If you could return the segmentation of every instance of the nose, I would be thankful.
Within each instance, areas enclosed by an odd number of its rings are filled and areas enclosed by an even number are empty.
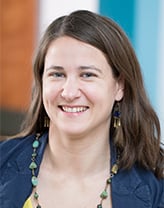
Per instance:
[[[64,84],[63,85],[61,93],[61,97],[65,99],[65,100],[69,102],[80,97],[81,93],[78,82],[77,78],[67,78]]]

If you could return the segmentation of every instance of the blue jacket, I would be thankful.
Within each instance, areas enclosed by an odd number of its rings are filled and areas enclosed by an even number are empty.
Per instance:
[[[32,148],[32,144],[36,136],[32,135],[27,137],[14,139],[2,142],[0,145],[0,208],[22,208],[25,201],[32,192],[31,177],[31,172],[29,169],[29,165],[31,161]],[[134,166],[131,170],[128,171],[120,170],[117,175],[113,178],[111,186],[112,186],[112,198],[113,208],[164,208],[164,180],[158,180],[152,172]],[[45,147],[47,143],[48,139],[48,134],[44,133],[40,138],[40,145],[38,151],[38,155],[37,160],[38,166],[40,166],[42,159]],[[114,163],[116,155],[114,146],[111,145],[111,163]]]

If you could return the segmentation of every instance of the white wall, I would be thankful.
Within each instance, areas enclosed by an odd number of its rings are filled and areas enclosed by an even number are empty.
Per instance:
[[[98,11],[98,4],[99,0],[45,0],[39,0],[39,32],[38,36],[40,37],[45,30],[48,25],[55,19],[60,16],[69,14],[71,12],[75,10],[82,9],[87,9],[93,11]]]

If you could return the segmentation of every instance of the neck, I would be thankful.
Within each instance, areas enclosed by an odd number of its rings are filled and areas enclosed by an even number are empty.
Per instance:
[[[67,135],[61,134],[55,134],[51,128],[49,134],[49,141],[46,149],[45,158],[45,164],[50,168],[56,172],[61,173],[65,173],[69,174],[74,177],[80,176],[80,177],[93,174],[100,174],[100,172],[105,172],[109,173],[110,157],[109,138],[108,133],[101,135],[103,134],[98,135],[98,134],[85,137],[72,138]]]

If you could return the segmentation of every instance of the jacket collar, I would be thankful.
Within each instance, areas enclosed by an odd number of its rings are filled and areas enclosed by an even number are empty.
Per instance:
[[[31,139],[30,144],[30,145],[26,146],[28,147],[24,149],[19,155],[16,159],[18,169],[23,173],[27,173],[31,172],[29,168],[30,162],[31,164],[31,160],[32,150],[33,152],[32,144],[35,139],[36,136],[31,137],[33,138],[29,138]],[[40,142],[38,150],[38,154],[36,158],[36,161],[38,165],[39,168],[43,157],[43,156],[46,145],[48,141],[48,132],[45,132],[44,134],[40,136],[39,141]]]
[[[122,170],[124,169],[119,170],[112,180],[111,187],[112,203],[112,207],[115,208],[120,207],[118,208],[123,208],[127,207],[127,208],[131,207],[144,208],[149,208],[151,207],[151,203],[150,192],[149,188],[146,184],[145,185],[138,172],[143,171],[136,166],[138,165],[134,165],[130,170]],[[116,162],[117,158],[117,151],[112,139],[110,139],[110,144],[111,162],[111,166]]]

